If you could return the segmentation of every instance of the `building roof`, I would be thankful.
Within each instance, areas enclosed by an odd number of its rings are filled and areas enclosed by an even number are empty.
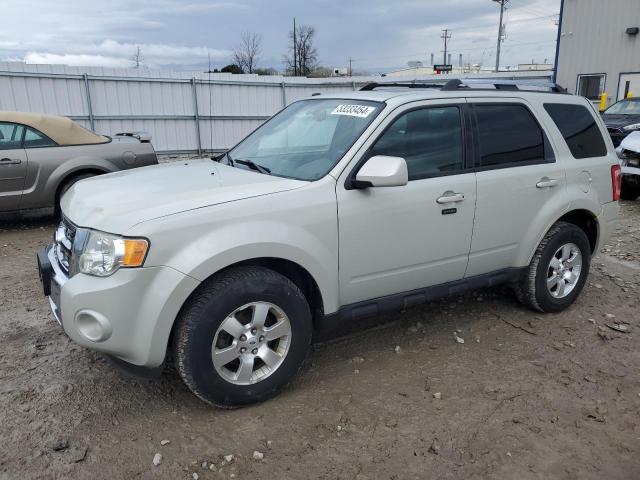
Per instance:
[[[65,117],[33,113],[6,111],[0,111],[0,122],[7,122],[20,124],[28,126],[42,133],[54,141],[59,145],[80,145],[105,143],[109,141],[107,137],[91,132],[70,119]]]

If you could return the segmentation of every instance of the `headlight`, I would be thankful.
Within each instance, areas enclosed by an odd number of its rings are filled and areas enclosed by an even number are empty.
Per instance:
[[[143,264],[148,248],[149,244],[146,239],[138,239],[124,238],[114,235],[98,231],[90,231],[82,253],[79,259],[79,271],[86,274],[97,276],[108,276],[112,274],[122,267],[139,267]]]
[[[640,128],[640,123],[635,123],[637,124],[633,124],[625,126],[622,128],[626,131],[639,130]]]

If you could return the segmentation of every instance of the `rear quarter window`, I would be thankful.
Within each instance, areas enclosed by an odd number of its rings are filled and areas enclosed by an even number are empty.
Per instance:
[[[607,156],[607,151],[606,145],[599,128],[591,112],[584,105],[568,104],[559,104],[547,103],[543,106],[560,131],[566,142],[574,158],[578,159]]]

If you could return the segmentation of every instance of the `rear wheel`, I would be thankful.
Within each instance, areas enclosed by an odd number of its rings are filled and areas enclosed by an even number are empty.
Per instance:
[[[269,269],[258,267],[239,267],[216,276],[204,284],[183,309],[175,327],[174,356],[177,369],[186,385],[199,397],[210,404],[223,407],[235,407],[265,400],[275,395],[285,387],[301,366],[308,351],[312,332],[311,314],[306,299],[298,287],[287,278]]]
[[[542,240],[536,251],[524,277],[515,289],[519,300],[524,304],[536,310],[544,312],[558,312],[563,310],[573,303],[583,288],[590,268],[591,252],[589,241],[584,231],[575,225],[564,222],[556,222]]]

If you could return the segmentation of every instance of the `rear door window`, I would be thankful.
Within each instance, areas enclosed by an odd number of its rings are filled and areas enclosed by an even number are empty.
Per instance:
[[[577,159],[607,156],[607,151],[606,144],[591,112],[584,105],[568,104],[557,104],[547,103],[543,106],[562,134],[573,156]]]
[[[27,128],[24,139],[24,148],[30,148],[47,147],[54,146],[57,144],[55,142],[39,132],[31,128]]]
[[[545,157],[545,136],[540,126],[529,110],[524,105],[516,104],[474,104],[473,108],[476,116],[480,154],[480,167],[496,168],[549,162]]]
[[[24,126],[11,123],[0,123],[0,150],[17,149],[22,148],[22,139],[24,131]]]

